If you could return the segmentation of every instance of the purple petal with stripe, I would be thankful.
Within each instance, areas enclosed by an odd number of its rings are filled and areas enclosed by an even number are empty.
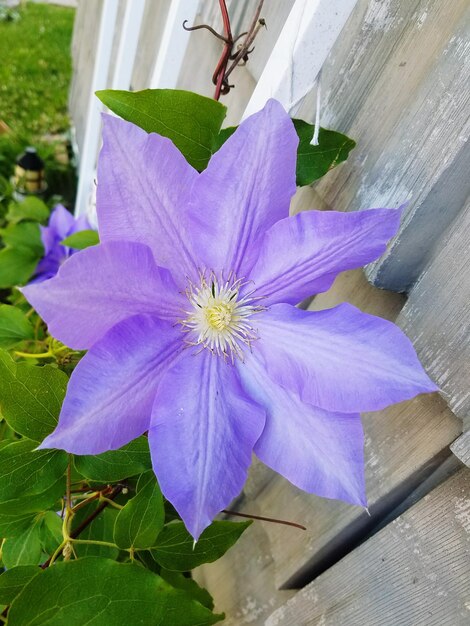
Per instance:
[[[409,399],[421,393],[436,391],[437,387],[429,378],[420,364],[411,342],[397,326],[386,320],[363,313],[349,304],[343,304],[332,309],[316,312],[304,311],[288,305],[279,304],[256,316],[257,328],[261,338],[252,346],[259,354],[270,377],[282,386],[298,395],[304,401],[329,411],[351,413],[379,410],[391,404]]]
[[[75,454],[97,454],[118,448],[144,433],[149,427],[153,402],[161,376],[180,354],[182,347],[180,331],[169,324],[149,315],[139,315],[119,323],[94,345],[78,364],[71,377],[57,427],[42,443],[40,448],[59,448]]]
[[[184,284],[186,276],[197,270],[197,264],[191,251],[191,230],[187,210],[190,190],[198,174],[186,161],[183,156],[170,140],[154,133],[149,134],[133,124],[112,116],[103,115],[103,144],[98,163],[97,209],[100,237],[101,241],[124,240],[144,243],[150,247],[158,264],[171,270],[175,278]]]
[[[364,441],[362,425],[359,414],[332,413],[303,402],[296,394],[280,386],[268,376],[264,367],[256,357],[256,351],[237,365],[244,388],[257,402],[266,408],[266,425],[254,448],[256,455],[267,465],[304,491],[324,497],[339,499],[355,504],[366,505],[364,473]]]
[[[196,540],[213,519],[242,489],[251,460],[252,449],[263,428],[265,419],[264,410],[246,396],[239,382],[236,369],[213,355],[207,349],[196,355],[185,354],[167,373],[160,384],[155,401],[149,438],[154,469],[163,493],[180,514],[187,528]]]
[[[258,258],[250,274],[250,278],[254,283],[259,294],[263,296],[263,304],[268,305],[280,302],[295,304],[310,295],[325,291],[330,287],[339,272],[364,266],[382,255],[390,238],[395,234],[399,226],[401,211],[392,209],[369,209],[371,210],[346,213],[323,211],[308,211],[280,221],[270,228],[262,241]]]
[[[88,349],[119,321],[141,313],[152,313],[162,318],[174,321],[180,314],[185,303],[167,270],[157,267],[150,249],[146,245],[128,242],[110,242],[88,248],[72,256],[63,264],[55,277],[42,283],[29,285],[22,289],[23,294],[46,322],[52,335],[73,349]]]
[[[240,276],[246,277],[256,257],[258,244],[267,229],[280,219],[287,217],[291,198],[296,191],[295,176],[298,138],[291,120],[280,104],[270,99],[263,110],[245,120],[212,158],[206,170],[201,173],[193,187],[191,209],[194,222],[194,237],[197,242],[201,266],[218,272],[222,270],[231,271]]]

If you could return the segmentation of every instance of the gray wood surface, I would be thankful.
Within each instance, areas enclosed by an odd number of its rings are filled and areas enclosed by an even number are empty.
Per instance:
[[[442,233],[461,209],[470,190],[470,147],[467,142],[470,126],[470,97],[468,65],[470,57],[467,35],[470,24],[470,5],[467,0],[444,2],[437,0],[360,0],[324,66],[322,77],[322,125],[345,132],[359,142],[347,163],[317,184],[317,189],[330,206],[338,210],[354,210],[376,206],[397,206],[409,200],[400,234],[380,261],[369,268],[369,275],[376,285],[397,291],[406,291],[418,278]],[[313,119],[315,111],[315,94],[311,93],[300,109],[300,117]]]
[[[468,430],[451,445],[451,449],[456,456],[464,463],[470,468],[470,430]]]
[[[79,0],[75,17],[71,51],[72,55],[73,71],[72,80],[69,92],[69,112],[75,128],[75,136],[79,152],[82,149],[86,122],[91,84],[94,65],[95,51],[97,44],[102,6],[102,0]]]
[[[131,82],[132,90],[136,91],[149,88],[149,83],[154,67],[157,54],[170,4],[167,0],[146,0],[139,39]]]
[[[470,500],[468,496],[470,485],[470,470],[466,467],[442,485],[302,590],[283,607],[279,608],[263,623],[267,626],[464,626],[470,622]]]
[[[464,430],[470,429],[470,200],[441,239],[440,244],[434,251],[433,258],[410,293],[409,298],[398,320],[399,323],[414,342],[422,362],[441,389],[446,400],[454,413],[464,419]]]

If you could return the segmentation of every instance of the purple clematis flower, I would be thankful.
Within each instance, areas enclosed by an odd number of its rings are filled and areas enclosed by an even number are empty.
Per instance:
[[[362,266],[380,256],[398,227],[400,215],[398,210],[378,209],[349,213],[311,211],[288,218],[290,200],[295,191],[296,150],[298,141],[292,122],[279,103],[271,100],[262,111],[247,119],[212,158],[205,172],[197,173],[169,140],[114,117],[104,116],[104,143],[98,169],[97,209],[101,244],[72,256],[49,283],[25,287],[24,294],[48,324],[51,334],[73,348],[89,350],[72,375],[57,428],[40,446],[44,448],[60,448],[76,454],[95,454],[120,447],[147,430],[154,468],[164,495],[173,503],[195,539],[212,520],[242,489],[253,453],[301,489],[320,495],[365,505],[361,411],[373,411],[437,388],[424,372],[407,337],[393,323],[363,313],[348,303],[320,312],[303,311],[293,306],[310,294],[328,290],[338,272]]]
[[[44,248],[45,255],[39,262],[36,269],[35,275],[31,282],[36,283],[44,281],[56,275],[60,267],[76,250],[63,245],[61,242],[68,236],[77,232],[92,228],[85,216],[76,218],[62,205],[58,203],[51,213],[47,226],[40,226],[41,234],[41,238]]]

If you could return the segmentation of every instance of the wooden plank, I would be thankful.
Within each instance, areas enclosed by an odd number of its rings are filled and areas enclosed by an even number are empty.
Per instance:
[[[156,55],[165,25],[170,3],[165,0],[146,0],[139,39],[139,44],[137,48],[131,83],[132,89],[135,91],[149,88],[150,80],[154,65]]]
[[[153,69],[149,84],[150,88],[163,88],[174,89],[177,84],[178,78],[184,59],[190,36],[190,34],[181,26],[186,18],[192,24],[198,9],[199,0],[173,0],[170,4],[160,42],[157,48],[157,52]]]
[[[91,201],[97,156],[100,142],[101,114],[103,106],[95,96],[95,92],[100,89],[105,89],[108,85],[108,81],[116,20],[119,7],[119,0],[104,0],[102,8],[97,45],[94,55],[93,72],[88,97],[87,114],[82,148],[80,154],[79,171],[75,209],[76,216],[85,214],[92,203]]]
[[[212,76],[222,50],[222,43],[209,33],[202,31],[196,31],[191,33],[186,53],[176,87],[197,92],[208,97],[213,97],[215,87],[212,83]],[[229,108],[224,125],[228,126],[238,124],[256,84],[245,66],[236,69],[231,76],[231,80],[235,85],[228,95],[221,98],[221,102]],[[204,10],[209,11],[209,5],[216,16],[216,1],[211,0],[211,3],[204,3]],[[205,22],[203,15],[198,15],[194,24],[200,24]],[[219,20],[215,28],[220,29],[220,15]]]
[[[318,73],[358,0],[313,0],[309,2],[302,0],[296,0],[277,39],[245,112],[247,116],[261,109],[271,96],[281,102],[287,110],[291,111],[314,86]]]
[[[440,387],[451,409],[466,421],[465,430],[470,428],[470,230],[470,199],[464,210],[455,220],[443,237],[439,246],[435,249],[430,263],[411,292],[407,303],[398,319],[399,323],[414,342],[423,363],[433,378]]]
[[[470,470],[465,468],[440,486],[373,537],[311,583],[263,622],[252,622],[269,626],[363,626],[462,626],[470,622],[470,500],[468,496],[470,485]]]
[[[71,51],[72,55],[73,71],[69,95],[69,110],[74,128],[74,136],[77,152],[82,151],[89,101],[89,95],[93,71],[93,63],[94,55],[97,44],[102,6],[102,0],[79,0],[75,16]]]
[[[470,430],[468,430],[451,445],[451,449],[456,456],[464,463],[470,468]]]
[[[369,269],[369,275],[378,286],[404,292],[414,283],[426,264],[433,246],[461,209],[470,190],[470,146],[467,141],[470,129],[469,108],[470,93],[467,70],[470,50],[466,34],[470,24],[470,6],[466,0],[443,2],[439,0],[388,1],[360,0],[322,70],[322,125],[344,131],[359,142],[348,162],[317,183],[316,188],[330,206],[338,210],[354,210],[376,206],[397,206],[410,199],[401,231],[386,255]],[[315,111],[315,94],[311,93],[301,108],[298,116],[312,119]]]
[[[134,0],[132,4],[128,2],[122,5],[122,15],[120,21],[118,16],[117,22],[120,26],[116,28],[115,37],[118,41],[117,50],[111,55],[115,60],[112,77],[111,86],[112,89],[122,89],[129,90],[133,71],[134,63],[139,42],[143,15],[145,7],[145,0]]]

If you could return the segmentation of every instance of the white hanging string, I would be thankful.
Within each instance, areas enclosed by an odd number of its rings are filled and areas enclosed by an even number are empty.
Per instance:
[[[311,145],[315,146],[319,145],[320,118],[321,104],[321,75],[322,71],[320,68],[317,78],[316,107],[315,120],[314,124],[315,124],[313,137],[310,143]]]

